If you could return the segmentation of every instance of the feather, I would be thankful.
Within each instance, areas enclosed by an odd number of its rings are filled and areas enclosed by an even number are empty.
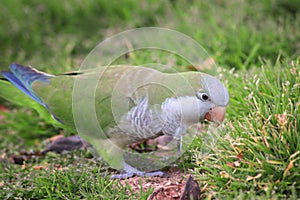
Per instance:
[[[100,156],[110,164],[113,168],[126,170],[131,169],[124,160],[124,149],[128,145],[138,141],[155,137],[163,134],[172,136],[177,142],[179,154],[181,150],[182,139],[188,127],[204,119],[216,119],[223,121],[225,114],[225,109],[214,110],[218,107],[227,107],[229,96],[227,90],[221,82],[212,76],[198,72],[164,73],[150,68],[120,65],[92,69],[85,71],[67,73],[55,76],[41,72],[31,67],[27,67],[14,63],[10,67],[11,72],[2,72],[3,76],[29,97],[49,111],[52,117],[74,131],[78,131],[81,137],[92,145]],[[202,99],[198,91],[205,92],[208,98]],[[214,114],[219,111],[224,112],[219,115]],[[4,86],[9,84],[1,80]]]
[[[2,72],[2,75],[28,96],[43,106],[48,109],[46,104],[38,97],[32,89],[32,84],[36,81],[38,81],[46,83],[50,83],[50,78],[54,77],[54,76],[44,73],[38,71],[30,67],[29,66],[25,67],[19,64],[14,63],[10,65],[10,68],[11,72]]]

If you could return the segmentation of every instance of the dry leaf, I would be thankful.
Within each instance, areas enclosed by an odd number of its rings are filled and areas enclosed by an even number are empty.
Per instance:
[[[4,106],[2,105],[0,105],[0,111],[5,112],[9,112],[10,110]]]
[[[34,169],[38,170],[45,169],[48,167],[41,165],[37,165],[33,167],[35,168]]]
[[[68,137],[59,137],[56,139],[44,149],[44,150],[40,153],[45,154],[50,151],[58,153],[60,153],[64,151],[70,151],[82,148],[84,144],[84,143],[80,137],[76,135]]]
[[[294,164],[294,160],[290,160],[290,161],[287,167],[284,172],[283,177],[284,177],[288,174],[290,169],[293,168]]]
[[[48,139],[49,141],[53,142],[60,138],[61,138],[65,137],[61,134],[57,135],[56,135]]]
[[[223,171],[219,172],[219,175],[224,178],[230,178],[230,176],[227,172]]]
[[[205,60],[201,65],[193,66],[188,66],[188,68],[192,70],[195,69],[201,71],[205,70],[209,69],[208,70],[212,68],[215,64],[215,62],[213,58],[209,58]]]
[[[230,162],[226,162],[226,165],[230,167],[234,168],[234,163]]]
[[[200,198],[200,189],[199,185],[195,179],[191,176],[190,175],[185,185],[184,190],[181,196],[180,200],[199,200]]]
[[[237,158],[242,159],[243,159],[243,152],[240,152],[237,156]]]
[[[251,176],[247,176],[246,180],[248,181],[257,179],[261,177],[263,175],[261,173],[253,177]]]

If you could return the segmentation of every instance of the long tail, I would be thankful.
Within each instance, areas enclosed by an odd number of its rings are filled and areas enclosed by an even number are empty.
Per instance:
[[[10,72],[4,71],[6,72],[2,72],[2,75],[7,79],[14,85],[28,96],[43,106],[48,109],[48,107],[35,93],[32,88],[32,84],[37,81],[43,82],[46,83],[50,83],[50,79],[54,77],[53,75],[48,74],[38,71],[34,69],[29,66],[26,67],[19,64],[14,63],[10,65]]]

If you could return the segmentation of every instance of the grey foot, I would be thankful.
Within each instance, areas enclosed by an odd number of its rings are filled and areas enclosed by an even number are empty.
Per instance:
[[[161,177],[166,177],[166,173],[165,173],[161,171],[157,171],[155,172],[127,172],[120,174],[115,174],[111,176],[111,179],[123,179],[130,178],[134,176],[145,177],[152,177],[156,176]]]
[[[163,177],[167,177],[167,174],[161,171],[149,172],[145,172],[141,171],[130,165],[125,162],[124,161],[123,168],[124,173],[119,174],[115,174],[111,176],[111,179],[123,179],[130,178],[134,176],[145,177],[151,177],[156,176]]]

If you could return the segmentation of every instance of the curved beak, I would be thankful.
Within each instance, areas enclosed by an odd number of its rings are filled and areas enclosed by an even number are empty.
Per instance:
[[[205,119],[206,119],[213,122],[217,123],[219,125],[222,123],[225,117],[226,109],[226,107],[216,106],[217,107],[213,107],[207,114],[206,112]]]

